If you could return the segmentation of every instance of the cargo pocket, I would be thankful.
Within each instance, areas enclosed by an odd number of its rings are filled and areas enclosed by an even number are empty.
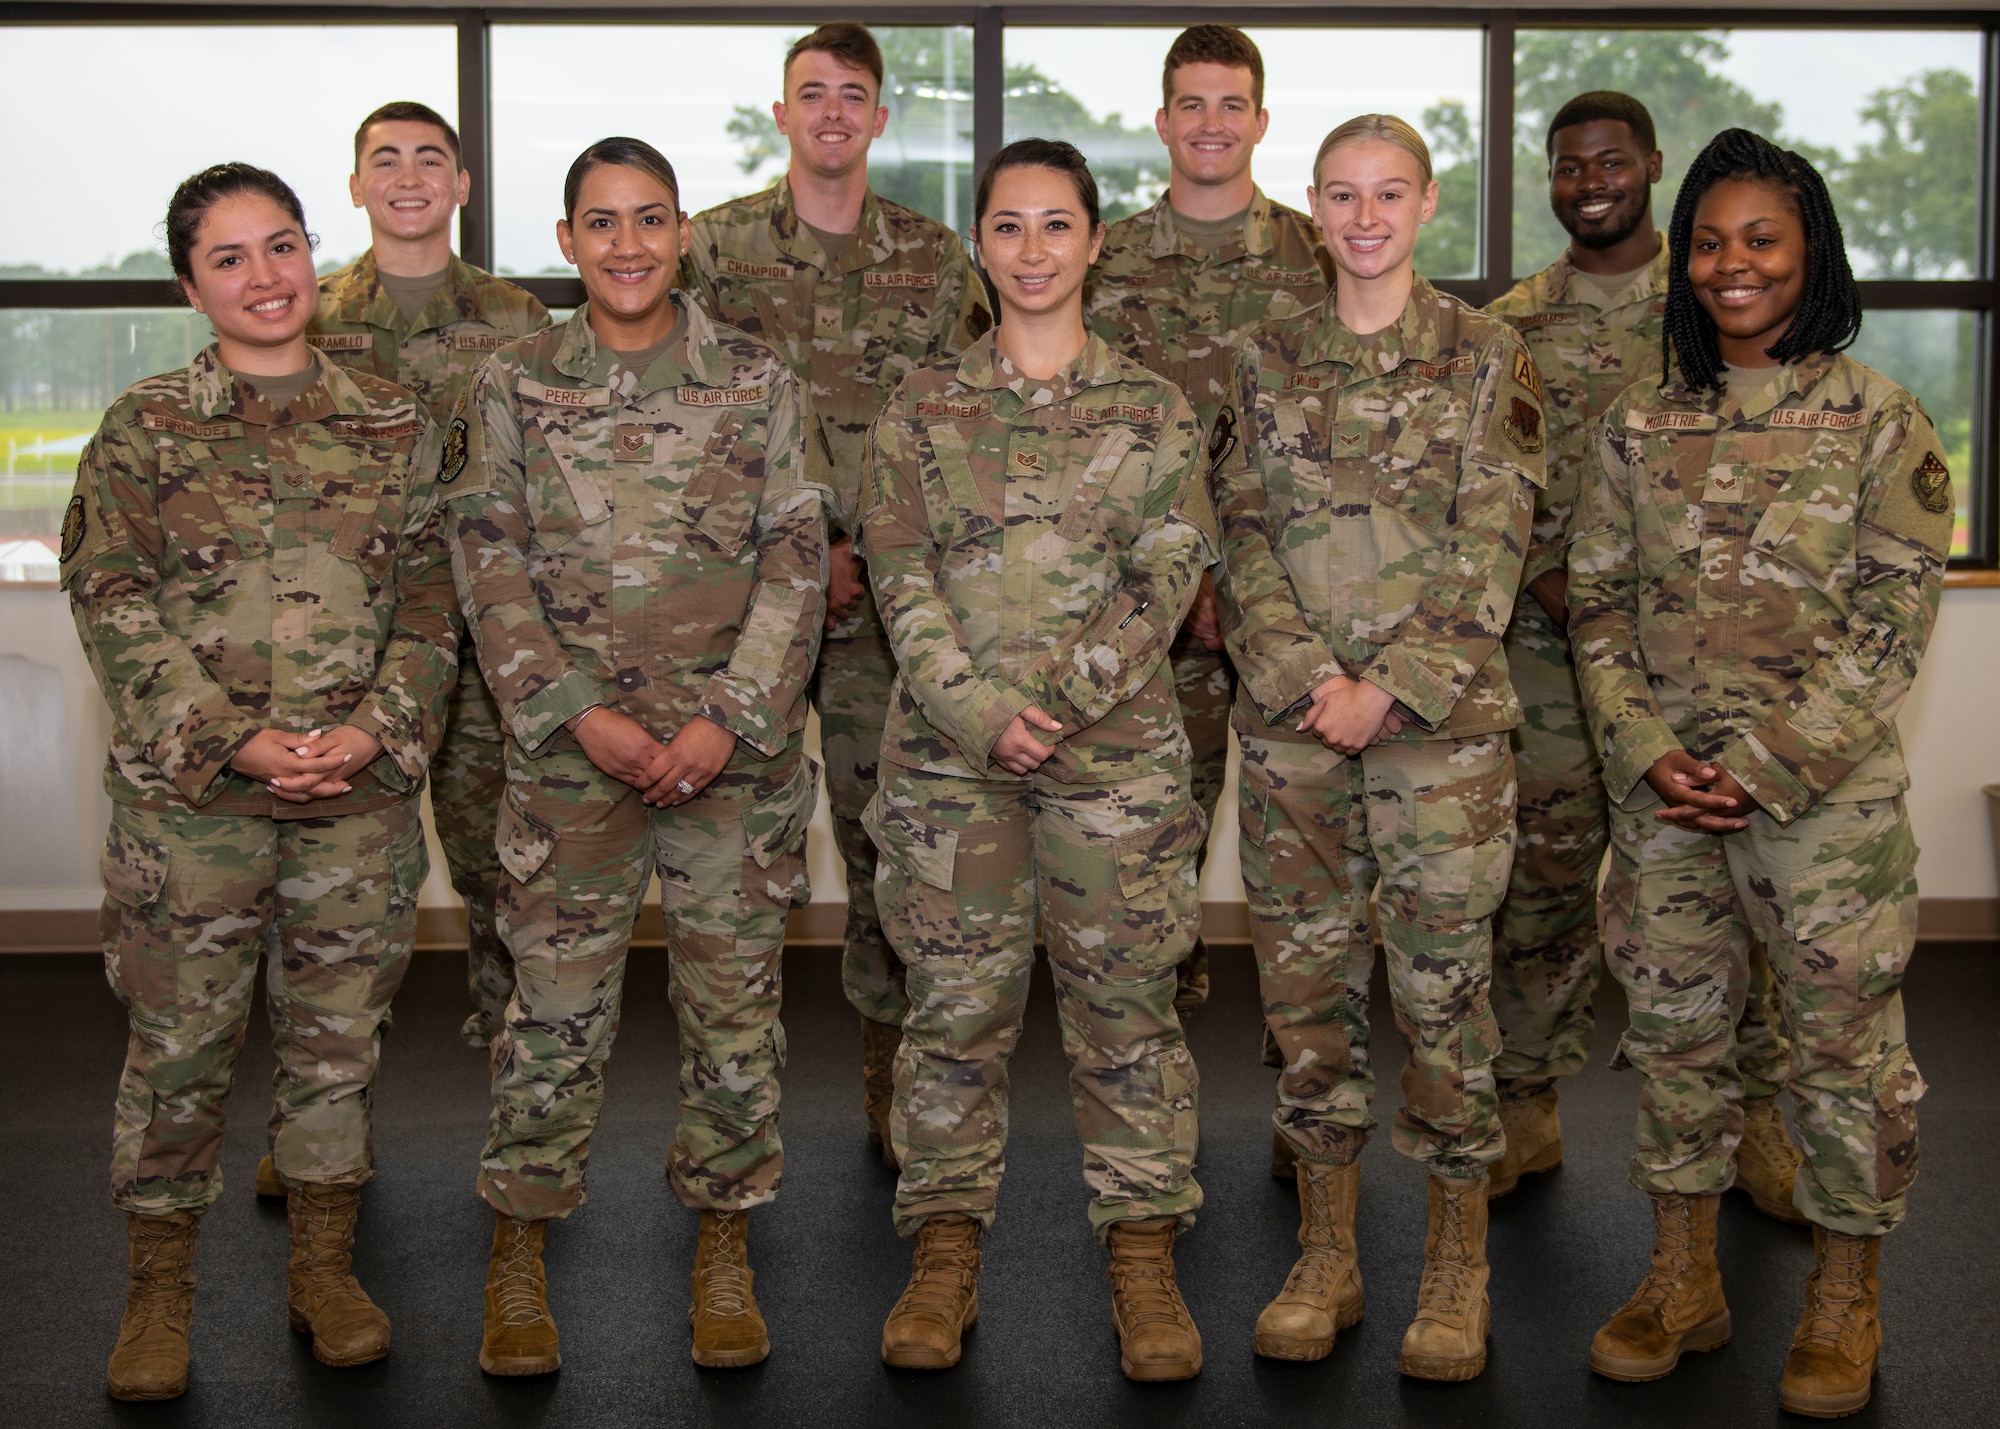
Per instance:
[[[1401,815],[1412,838],[1407,841],[1399,830],[1393,855],[1386,863],[1382,894],[1385,903],[1393,899],[1405,921],[1437,931],[1492,917],[1504,899],[1513,855],[1516,788],[1511,760],[1501,760],[1487,771],[1411,797]]]
[[[167,1028],[178,1026],[180,1015],[175,936],[160,904],[171,859],[166,847],[112,822],[100,860],[100,877],[108,898],[100,911],[100,934],[104,950],[107,982],[128,1013],[150,1025]]]
[[[752,805],[743,815],[748,853],[759,868],[768,869],[784,854],[797,851],[801,847],[816,807],[820,765],[810,758],[802,758],[791,776],[775,794]]]
[[[1914,942],[1916,843],[1907,815],[1898,798],[1827,807],[1853,813],[1862,826],[1856,836],[1866,838],[1853,852],[1803,869],[1790,879],[1789,893],[1794,939],[1800,950],[1787,1004],[1802,1022],[1835,1027],[1872,1012],[1881,999],[1900,987]]]
[[[1191,883],[1190,863],[1206,843],[1207,823],[1198,806],[1190,803],[1177,815],[1114,839],[1114,849],[1120,892],[1128,900],[1138,899],[1170,878],[1187,874]]]
[[[883,859],[891,861],[898,870],[932,888],[946,892],[953,892],[958,830],[924,824],[887,805],[878,790],[863,811],[862,823]]]
[[[1871,1091],[1877,1110],[1875,1184],[1875,1197],[1886,1200],[1903,1194],[1915,1178],[1918,1152],[1916,1104],[1928,1089],[1917,1069],[1907,1046],[1899,1046],[1882,1061],[1871,1077]]]
[[[533,880],[554,852],[558,837],[553,829],[524,810],[510,797],[503,798],[496,835],[496,851],[503,869],[519,883],[525,884]]]

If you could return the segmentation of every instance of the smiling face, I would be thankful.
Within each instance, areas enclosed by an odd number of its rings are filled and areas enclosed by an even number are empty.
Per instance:
[[[218,336],[223,362],[233,369],[259,373],[297,371],[304,361],[302,337],[316,307],[317,287],[309,239],[287,209],[266,195],[244,191],[219,200],[206,211],[188,255],[193,278],[181,280],[191,304],[211,322]],[[299,344],[301,361],[273,369],[256,354]]]
[[[461,170],[441,129],[421,121],[393,120],[371,124],[362,143],[357,172],[350,176],[350,192],[354,207],[366,209],[373,234],[409,242],[420,241],[446,232],[458,208],[469,199],[470,174]]]
[[[1594,250],[1613,247],[1630,237],[1650,216],[1650,186],[1661,178],[1661,152],[1641,153],[1625,121],[1597,120],[1557,130],[1550,170],[1550,203],[1553,213],[1578,246]]]
[[[557,238],[565,258],[577,266],[595,317],[617,324],[618,331],[599,333],[615,346],[629,340],[622,330],[659,319],[671,328],[671,286],[679,261],[690,240],[688,221],[678,210],[677,195],[654,177],[625,165],[600,163],[586,173],[578,188],[576,210],[569,219],[557,222]]]
[[[1791,324],[1803,300],[1810,261],[1804,228],[1794,197],[1785,186],[1765,181],[1736,179],[1717,182],[1700,197],[1693,219],[1687,278],[1701,306],[1715,323],[1720,354],[1731,365],[1749,367],[1775,365],[1765,350],[1776,344]]]
[[[1411,267],[1420,228],[1434,216],[1438,190],[1437,182],[1424,183],[1416,156],[1399,145],[1383,139],[1370,138],[1337,146],[1320,161],[1317,187],[1309,192],[1309,205],[1331,256],[1342,275],[1365,281],[1391,276]]]
[[[1106,229],[1100,222],[1093,230],[1076,187],[1066,173],[1038,166],[1019,166],[1002,170],[994,178],[988,204],[978,226],[978,256],[997,292],[1003,315],[1038,316],[1060,312],[1067,304],[1081,313],[1081,291],[1091,264],[1096,260]]]
[[[880,104],[877,82],[867,69],[850,65],[828,51],[808,50],[792,61],[786,76],[786,99],[773,104],[773,117],[781,133],[789,140],[794,162],[825,179],[840,178],[865,163],[870,143],[883,133],[889,111]]]
[[[1253,103],[1254,77],[1248,67],[1208,62],[1180,65],[1172,71],[1173,97],[1156,115],[1156,131],[1170,152],[1173,181],[1216,187],[1236,182],[1249,171],[1255,145],[1264,137],[1269,115]]]

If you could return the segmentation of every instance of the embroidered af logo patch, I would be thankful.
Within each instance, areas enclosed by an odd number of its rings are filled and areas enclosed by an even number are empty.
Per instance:
[[[60,559],[64,564],[70,561],[82,544],[87,528],[87,521],[85,501],[81,493],[73,496],[66,510],[61,528]]]
[[[466,420],[462,417],[454,417],[450,424],[444,441],[442,462],[439,478],[440,484],[449,484],[461,474],[467,462],[467,447],[468,429]]]
[[[1912,473],[1911,482],[1913,492],[1924,509],[1934,514],[1943,514],[1951,509],[1949,468],[1936,453],[1928,453]]]
[[[1541,432],[1541,412],[1530,402],[1517,397],[1510,399],[1510,411],[1505,424],[1508,435],[1523,453],[1531,454],[1543,451],[1544,442]]]

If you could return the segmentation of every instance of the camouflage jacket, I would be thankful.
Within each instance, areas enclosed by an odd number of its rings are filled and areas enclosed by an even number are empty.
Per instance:
[[[1885,797],[1908,786],[1894,720],[1916,673],[1937,613],[1954,517],[1949,478],[1931,423],[1907,391],[1844,355],[1828,354],[1772,369],[1770,382],[1744,396],[1643,382],[1629,389],[1597,423],[1590,472],[1570,550],[1571,637],[1588,717],[1602,753],[1607,792],[1634,808],[1656,797],[1642,777],[1661,756],[1682,748],[1734,775],[1774,819],[1786,824],[1824,797],[1845,801]]]
[[[782,178],[767,190],[707,210],[693,218],[693,243],[683,262],[684,285],[699,293],[712,314],[777,348],[810,394],[810,428],[805,435],[808,470],[834,492],[828,520],[834,540],[852,536],[867,456],[867,431],[898,382],[919,367],[957,355],[992,325],[984,285],[952,230],[870,191],[855,230],[837,254],[828,255],[794,209],[788,181]]]
[[[398,307],[380,285],[372,249],[349,266],[319,280],[319,303],[309,331],[309,341],[347,368],[369,372],[408,388],[424,402],[434,420],[442,426],[491,351],[548,326],[548,311],[533,295],[452,255],[446,281],[413,322],[406,323]]]
[[[1548,483],[1539,494],[1522,584],[1564,567],[1567,533],[1586,466],[1594,423],[1630,384],[1660,375],[1669,253],[1663,239],[1659,255],[1622,290],[1611,306],[1599,310],[1589,299],[1590,289],[1571,282],[1575,272],[1567,251],[1546,269],[1522,281],[1486,309],[1509,323],[1522,334],[1544,384]]]
[[[407,391],[366,374],[347,373],[318,356],[319,379],[280,412],[229,372],[211,344],[186,369],[140,381],[115,401],[79,461],[77,486],[64,521],[61,572],[83,644],[114,717],[105,788],[115,801],[154,808],[299,820],[383,807],[418,793],[443,732],[444,698],[453,684],[460,627],[437,501],[438,430]],[[302,731],[351,724],[380,739],[384,749],[340,797],[293,806],[227,766],[245,740],[263,728]]]
[[[1036,382],[1015,371],[988,335],[962,356],[919,370],[898,387],[876,428],[863,539],[872,585],[900,666],[880,757],[894,764],[967,777],[1018,778],[989,762],[992,746],[1016,715],[1033,704],[1064,724],[1040,773],[1066,783],[1104,782],[1184,766],[1191,757],[1167,662],[1167,650],[1213,552],[1213,517],[1200,476],[1196,420],[1177,389],[1090,338],[1080,357],[1052,379]]]
[[[1419,276],[1402,318],[1381,333],[1360,339],[1339,321],[1332,303],[1257,330],[1241,353],[1236,373],[1239,430],[1211,475],[1223,530],[1222,625],[1241,680],[1234,719],[1239,732],[1302,743],[1295,715],[1319,684],[1342,673],[1371,681],[1395,696],[1398,710],[1418,726],[1404,737],[1457,737],[1512,728],[1520,718],[1500,641],[1510,618],[1530,528],[1534,492],[1543,479],[1540,388],[1532,361],[1515,331],[1442,293]]]
[[[698,305],[675,293],[685,315],[684,339],[640,373],[599,345],[584,306],[566,323],[499,349],[469,389],[447,433],[442,479],[453,516],[454,565],[482,668],[513,739],[531,756],[575,744],[563,721],[599,702],[627,714],[664,741],[700,714],[738,735],[739,745],[768,760],[798,748],[807,710],[802,694],[817,654],[824,613],[826,554],[823,490],[803,480],[799,389],[782,361],[763,343],[710,321]]]
[[[1331,266],[1311,219],[1270,200],[1258,189],[1246,217],[1241,238],[1212,251],[1177,233],[1168,198],[1111,226],[1086,293],[1086,317],[1092,329],[1123,356],[1175,383],[1187,397],[1206,433],[1227,405],[1235,355],[1251,328],[1264,321],[1288,319],[1323,301],[1329,293]]]

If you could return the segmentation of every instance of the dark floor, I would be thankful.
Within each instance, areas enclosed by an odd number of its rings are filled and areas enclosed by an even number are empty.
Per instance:
[[[13,1149],[9,1222],[0,1232],[0,1425],[36,1425],[871,1425],[1193,1426],[1303,1422],[1363,1426],[1761,1425],[1781,1422],[1775,1385],[1811,1258],[1808,1234],[1767,1221],[1736,1195],[1724,1207],[1721,1244],[1737,1339],[1652,1386],[1616,1386],[1586,1372],[1589,1336],[1642,1275],[1651,1233],[1644,1200],[1624,1183],[1635,1081],[1602,1066],[1624,1017],[1615,989],[1602,997],[1599,1064],[1564,1088],[1567,1165],[1496,1206],[1490,1237],[1495,1325],[1489,1371],[1466,1386],[1400,1379],[1395,1355],[1421,1270],[1423,1178],[1380,1136],[1366,1154],[1361,1218],[1369,1317],[1316,1366],[1280,1366],[1251,1356],[1252,1323],[1294,1257],[1295,1199],[1267,1176],[1269,1073],[1259,1065],[1254,972],[1244,952],[1217,955],[1214,999],[1191,1033],[1203,1075],[1203,1219],[1180,1248],[1181,1281],[1205,1339],[1206,1371],[1190,1384],[1137,1387],[1120,1378],[1100,1255],[1089,1235],[1048,985],[1040,976],[1017,1068],[1010,1172],[982,1278],[982,1318],[959,1368],[942,1374],[891,1373],[877,1359],[879,1326],[907,1274],[907,1249],[889,1229],[890,1178],[863,1144],[856,1033],[829,953],[802,950],[788,960],[787,1182],[780,1202],[756,1213],[751,1246],[775,1351],[755,1370],[704,1372],[689,1363],[685,1317],[694,1218],[668,1194],[661,1169],[672,1118],[673,1035],[660,956],[641,956],[634,970],[592,1171],[592,1204],[551,1236],[552,1301],[563,1331],[566,1368],[543,1380],[490,1380],[475,1367],[490,1216],[470,1188],[486,1116],[484,1060],[454,1035],[463,1011],[456,956],[421,954],[401,996],[377,1106],[379,1178],[368,1194],[357,1270],[395,1322],[395,1349],[383,1363],[347,1371],[320,1367],[284,1323],[284,1215],[250,1196],[270,1060],[259,1030],[241,1064],[245,1102],[226,1143],[227,1194],[206,1219],[190,1394],[174,1404],[127,1407],[104,1397],[102,1375],[123,1298],[123,1223],[104,1201],[111,1099],[123,1047],[123,1018],[89,956],[0,957],[0,1005],[12,1007],[12,1091],[0,1101],[0,1143]],[[2000,1137],[1993,1078],[2000,1037],[2000,948],[1925,948],[1909,984],[1911,1038],[1932,1090],[1924,1105],[1924,1168],[1912,1217],[1883,1257],[1886,1342],[1874,1405],[1853,1423],[1933,1426],[2000,1423],[2000,1262],[1989,1203]]]

